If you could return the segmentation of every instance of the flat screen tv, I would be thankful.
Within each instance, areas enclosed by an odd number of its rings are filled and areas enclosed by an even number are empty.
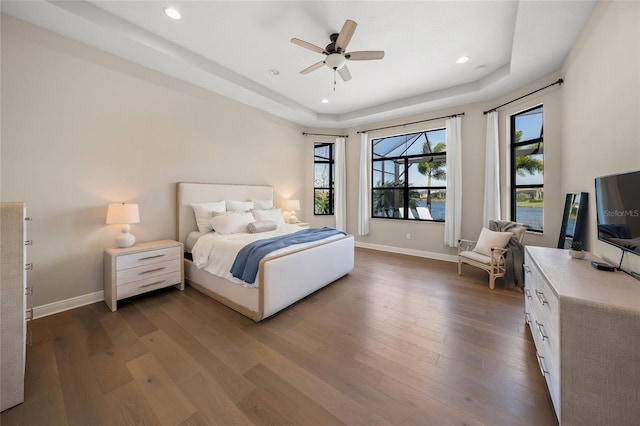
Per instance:
[[[598,239],[632,253],[640,255],[640,170],[626,173],[595,178],[595,191]]]

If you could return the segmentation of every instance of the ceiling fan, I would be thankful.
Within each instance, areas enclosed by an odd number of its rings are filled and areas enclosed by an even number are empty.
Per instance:
[[[348,81],[352,78],[346,63],[347,60],[376,60],[384,58],[384,51],[362,51],[346,52],[346,48],[352,37],[356,29],[357,23],[351,20],[347,19],[339,33],[331,34],[330,39],[331,42],[324,48],[315,45],[297,38],[292,38],[290,42],[318,53],[326,55],[326,58],[300,71],[301,74],[305,75],[325,65],[339,74],[343,81]]]

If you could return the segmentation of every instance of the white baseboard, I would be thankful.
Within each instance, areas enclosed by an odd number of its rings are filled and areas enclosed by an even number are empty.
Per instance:
[[[407,249],[396,247],[374,244],[365,243],[356,241],[354,246],[358,247],[375,250],[401,254],[432,259],[445,261],[457,263],[459,259],[454,255],[450,255],[439,253],[423,251],[411,249]]]
[[[100,291],[98,292],[92,293],[60,301],[55,302],[41,306],[33,307],[33,318],[35,319],[58,313],[104,300],[104,291]]]
[[[40,306],[33,307],[33,318],[36,319],[58,313],[104,300],[104,291],[92,293]],[[438,253],[415,250],[375,244],[371,244],[359,242],[355,242],[355,246],[363,248],[395,253],[444,261],[457,262],[457,256],[449,255]]]

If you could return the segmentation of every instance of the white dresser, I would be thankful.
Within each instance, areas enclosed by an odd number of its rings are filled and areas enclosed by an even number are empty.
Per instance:
[[[181,290],[184,290],[183,257],[183,243],[171,240],[162,240],[137,244],[127,248],[106,248],[104,256],[104,292],[105,302],[113,312],[117,310],[117,301],[125,298],[174,285]]]
[[[26,208],[24,203],[0,203],[0,255],[1,259],[0,302],[0,398],[1,412],[24,401],[24,380],[26,356],[26,321],[27,317],[26,300],[26,270],[31,267],[26,262]]]
[[[640,420],[640,282],[625,273],[599,271],[591,266],[591,260],[601,260],[590,254],[583,260],[571,259],[566,250],[527,246],[525,252],[525,319],[530,328],[535,344],[540,369],[546,380],[554,407],[560,423],[564,425],[637,425]]]

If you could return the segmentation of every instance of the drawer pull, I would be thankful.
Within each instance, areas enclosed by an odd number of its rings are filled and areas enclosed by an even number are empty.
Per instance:
[[[530,327],[531,323],[530,314],[527,312],[525,312],[525,321]]]
[[[160,280],[162,281],[158,281],[151,283],[140,286],[140,288],[143,288],[152,286],[166,282],[166,280]]]
[[[524,264],[523,267],[526,273],[531,273],[531,271],[528,265]]]
[[[535,291],[536,295],[538,299],[542,305],[548,304],[548,302],[545,297],[543,292],[536,290]]]
[[[33,264],[32,262],[30,263],[25,264],[25,270],[30,271],[28,270],[33,270]]]
[[[544,357],[542,356],[536,351],[536,356],[538,361],[539,367],[543,376],[544,376],[550,373],[549,372],[546,368],[544,364]]]
[[[141,272],[139,272],[139,275],[147,274],[150,273],[160,271],[164,269],[166,269],[166,267],[159,267],[161,268],[157,268]]]
[[[163,257],[166,255],[164,254],[161,254],[157,255],[145,257],[139,259],[137,260],[142,261],[156,258]]]
[[[33,245],[33,240],[27,240],[24,242],[25,246],[28,246]]]
[[[26,296],[30,296],[33,295],[33,286],[26,286],[25,289],[25,294]]]
[[[548,335],[545,334],[544,326],[536,320],[536,327],[538,330],[538,332],[543,340],[543,341],[549,338]]]
[[[530,290],[531,289],[525,288],[525,293],[526,297],[530,299],[532,298]]]

